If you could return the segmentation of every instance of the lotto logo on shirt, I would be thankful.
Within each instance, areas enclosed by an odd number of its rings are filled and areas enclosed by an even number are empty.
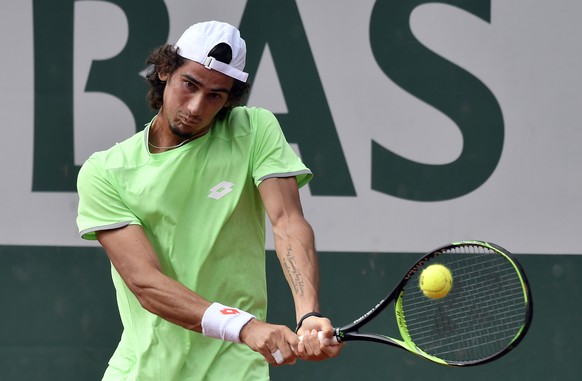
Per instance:
[[[240,313],[237,309],[231,308],[225,308],[220,310],[220,312],[224,315],[235,315]]]
[[[222,181],[211,189],[209,190],[210,194],[209,193],[208,198],[211,198],[216,200],[220,199],[234,190],[232,189],[235,184],[227,181]]]

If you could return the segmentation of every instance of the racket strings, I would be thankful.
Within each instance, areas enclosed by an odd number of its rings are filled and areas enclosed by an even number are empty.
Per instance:
[[[521,280],[514,266],[506,257],[486,248],[470,246],[462,246],[443,252],[437,257],[425,264],[440,263],[448,267],[453,275],[453,286],[449,295],[441,299],[430,299],[423,295],[418,286],[418,278],[421,271],[418,271],[405,288],[402,300],[402,307],[408,333],[415,345],[430,355],[454,362],[472,361],[492,356],[507,347],[514,340],[524,323],[526,312],[526,301]]]

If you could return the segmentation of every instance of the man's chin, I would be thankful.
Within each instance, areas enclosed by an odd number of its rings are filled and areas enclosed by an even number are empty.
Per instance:
[[[193,137],[194,135],[192,131],[190,130],[187,131],[183,128],[178,127],[174,125],[170,126],[171,131],[174,135],[183,139],[189,139]]]

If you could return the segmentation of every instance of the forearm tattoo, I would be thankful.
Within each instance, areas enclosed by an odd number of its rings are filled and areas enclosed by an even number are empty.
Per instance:
[[[297,267],[295,257],[291,245],[289,245],[286,250],[285,258],[283,258],[282,265],[285,272],[289,280],[295,294],[302,296],[304,295],[304,283],[303,276],[300,271]]]

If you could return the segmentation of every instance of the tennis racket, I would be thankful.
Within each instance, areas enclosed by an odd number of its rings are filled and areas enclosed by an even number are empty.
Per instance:
[[[464,241],[450,244],[437,249],[425,255],[414,264],[390,294],[373,308],[352,323],[335,329],[335,341],[341,342],[361,340],[391,345],[404,349],[436,363],[451,366],[470,366],[486,363],[505,355],[522,340],[532,320],[532,297],[526,276],[517,260],[506,250],[496,244],[480,241]],[[437,299],[426,297],[419,287],[419,278],[423,270],[433,264],[441,264],[448,268],[452,275],[452,288],[446,296]],[[377,316],[394,301],[396,320],[401,338],[393,338],[381,334],[361,332],[362,328]]]

